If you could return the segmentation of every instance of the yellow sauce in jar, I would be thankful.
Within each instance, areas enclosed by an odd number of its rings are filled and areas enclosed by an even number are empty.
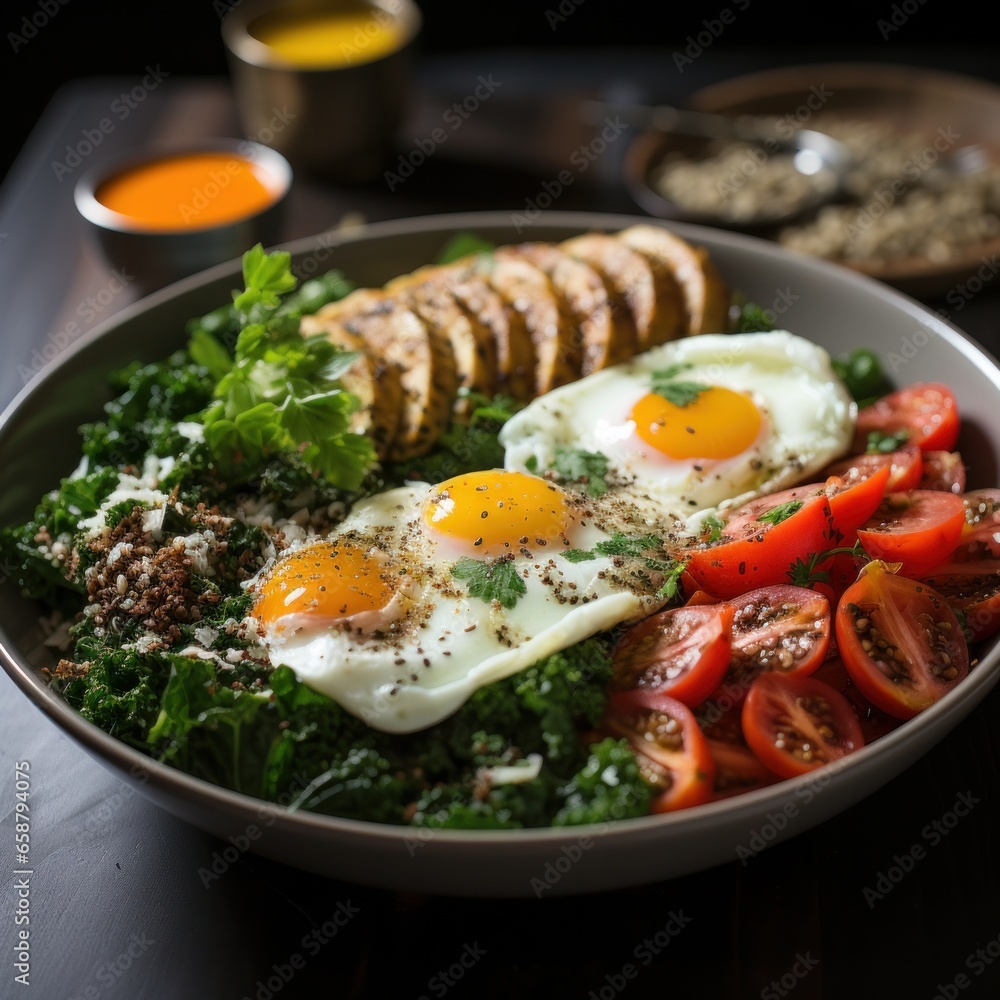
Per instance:
[[[306,12],[283,12],[266,15],[250,25],[249,32],[284,61],[302,67],[325,68],[373,61],[388,55],[402,47],[406,40],[404,28],[389,11],[375,6],[359,5],[338,10]]]
[[[208,151],[168,156],[127,168],[101,183],[95,192],[96,200],[110,209],[131,219],[135,224],[152,231],[173,231],[197,229],[233,222],[254,215],[268,207],[277,197],[276,185],[268,174],[246,159],[232,153]]]

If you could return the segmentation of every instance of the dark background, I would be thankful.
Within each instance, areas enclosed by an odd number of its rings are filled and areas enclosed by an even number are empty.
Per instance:
[[[735,16],[713,45],[728,49],[743,48],[775,65],[826,59],[866,59],[953,67],[955,46],[968,50],[967,73],[1000,80],[1000,45],[982,43],[995,37],[978,4],[940,0],[880,0],[858,9],[842,3],[777,4],[754,0],[703,0],[691,3],[623,3],[618,0],[503,0],[473,3],[450,0],[425,0],[420,4],[425,21],[419,50],[428,56],[493,48],[524,48],[526,58],[568,48],[632,47],[664,51],[664,74],[677,81],[671,53],[728,7]],[[0,62],[4,96],[0,142],[0,177],[4,176],[54,92],[67,80],[90,76],[142,76],[147,65],[159,65],[174,76],[225,76],[227,69],[220,33],[220,19],[232,4],[227,0],[177,0],[139,4],[131,0],[7,0],[0,15]],[[33,38],[27,39],[23,19],[47,20]],[[901,26],[887,33],[878,22],[890,23],[894,16]],[[571,12],[557,23],[546,13]]]

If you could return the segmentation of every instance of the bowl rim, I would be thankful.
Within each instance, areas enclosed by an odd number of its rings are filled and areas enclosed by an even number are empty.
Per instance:
[[[230,57],[255,68],[291,73],[314,74],[344,73],[376,65],[397,56],[412,45],[423,29],[423,14],[414,0],[351,0],[347,3],[332,3],[328,0],[299,0],[298,4],[283,3],[279,0],[252,0],[232,6],[223,18],[221,26],[222,39]],[[399,45],[379,56],[352,62],[328,62],[304,63],[285,58],[250,32],[250,25],[257,19],[278,10],[293,12],[297,6],[304,11],[333,9],[337,7],[369,8],[385,12],[392,19],[396,20],[404,31]]]
[[[0,631],[0,664],[33,704],[121,779],[137,781],[172,799],[179,793],[199,807],[224,808],[229,815],[259,816],[261,808],[271,810],[279,827],[320,835],[355,834],[404,845],[415,836],[412,827],[291,810],[249,794],[224,788],[152,759],[90,723],[42,681],[25,655]],[[735,796],[677,812],[616,820],[599,824],[507,830],[439,830],[432,839],[440,846],[488,845],[506,855],[526,842],[556,843],[615,832],[637,835],[684,825],[696,830],[711,830],[718,815],[736,820],[755,815],[814,786],[841,783],[844,775],[856,775],[858,785],[878,770],[878,762],[913,737],[913,727],[906,723],[819,773],[807,774]],[[730,249],[752,251],[782,262],[792,255],[797,265],[847,287],[862,288],[888,299],[910,317],[943,335],[949,346],[986,374],[1000,392],[1000,363],[963,330],[908,295],[838,264],[793,253],[771,242],[742,233],[671,221],[668,227],[687,240],[726,244]],[[73,363],[76,354],[118,326],[175,298],[240,273],[238,257],[181,280],[127,306],[93,328],[30,380],[0,414],[0,438],[28,399],[36,395],[55,374]],[[928,731],[922,737],[936,742],[982,700],[1000,678],[1000,648],[997,644],[959,686],[918,716]],[[339,246],[377,238],[438,231],[448,233],[478,228],[511,229],[513,212],[485,211],[422,216],[372,223],[342,234]],[[617,230],[636,223],[663,225],[663,221],[618,213],[543,211],[532,221],[540,227]],[[284,243],[275,248],[299,255],[326,248],[325,233]]]
[[[254,140],[229,137],[215,137],[192,142],[159,143],[132,147],[114,153],[93,166],[80,177],[74,188],[74,203],[78,212],[88,223],[106,232],[153,238],[184,238],[240,226],[273,210],[285,200],[292,188],[293,172],[290,162],[275,149]],[[263,207],[220,223],[172,228],[160,228],[141,224],[134,217],[112,210],[98,200],[96,193],[102,183],[119,173],[159,161],[182,158],[188,155],[214,152],[232,154],[233,160],[241,160],[251,165],[259,164],[262,172],[274,182],[266,185],[272,193],[271,200]]]

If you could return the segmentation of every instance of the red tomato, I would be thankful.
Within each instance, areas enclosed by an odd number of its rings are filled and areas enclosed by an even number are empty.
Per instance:
[[[798,491],[789,490],[755,500],[734,512],[724,524],[719,541],[688,550],[687,570],[701,588],[723,598],[733,598],[751,589],[789,581],[795,563],[809,559],[812,554],[832,547],[835,537],[829,500],[822,494],[801,497]]]
[[[865,566],[857,582],[844,593],[835,614],[835,628],[839,652],[854,683],[872,703],[896,718],[909,719],[933,704],[967,675],[969,667],[968,647],[958,619],[943,597],[925,583],[895,574],[878,559]]]
[[[835,525],[842,534],[847,535],[866,521],[875,513],[887,490],[891,469],[888,463],[869,470],[865,476],[829,477],[826,486],[826,494],[829,500]]]
[[[962,533],[962,544],[970,556],[988,550],[993,556],[1000,556],[1000,489],[982,489],[965,493],[962,498],[965,506],[966,523]]]
[[[699,589],[695,589],[685,603],[686,608],[687,607],[721,604],[721,600],[705,591]]]
[[[905,433],[907,442],[918,447],[923,451],[952,450],[957,442],[960,426],[960,419],[955,395],[945,384],[928,382],[913,384],[890,394],[859,411],[856,426],[855,451],[862,452],[868,449],[868,434],[873,433],[891,435]]]
[[[661,791],[650,806],[653,813],[665,812],[697,805],[710,800],[715,780],[715,765],[706,740],[692,712],[682,703],[663,694],[638,689],[614,693],[609,700],[604,727],[611,736],[626,738],[636,754],[643,776]]]
[[[959,543],[966,520],[965,505],[960,497],[939,491],[912,490],[907,492],[887,494],[873,517],[856,533],[865,550],[872,558],[901,563],[907,573],[931,568],[946,559]]]
[[[849,702],[831,686],[810,676],[785,676],[766,672],[755,679],[742,709],[743,733],[748,745],[762,763],[781,777],[795,777],[837,760],[863,746],[864,740],[860,725]]]
[[[734,609],[726,604],[678,607],[658,613],[629,628],[618,641],[613,652],[614,687],[618,689],[640,688],[668,695],[692,707],[704,701],[719,684],[730,663],[731,631]]]
[[[922,575],[920,579],[940,594],[960,619],[969,641],[976,641],[986,638],[1000,629],[1000,559],[978,559],[946,563]]]
[[[924,461],[922,451],[915,445],[909,444],[894,452],[883,454],[857,454],[850,456],[827,467],[823,472],[827,477],[836,476],[846,479],[857,478],[867,478],[884,466],[888,466],[890,470],[889,479],[885,487],[886,491],[899,491],[918,488],[922,478]]]
[[[752,591],[728,602],[733,609],[731,667],[725,678],[748,687],[752,678],[761,672],[772,671],[784,674],[809,674],[824,661],[829,644],[831,629],[831,610],[827,597],[815,590],[788,585],[775,585]]]
[[[775,773],[765,766],[745,743],[732,743],[709,738],[707,742],[716,767],[716,774],[712,800],[723,799],[775,783],[779,778]]]
[[[843,695],[852,704],[859,721],[866,745],[894,730],[900,725],[900,720],[894,718],[873,705],[859,690],[850,677],[840,658],[837,656],[827,660],[812,676],[828,684]]]
[[[923,473],[919,488],[926,490],[939,490],[959,495],[966,489],[966,469],[960,453],[945,451],[929,451],[924,453],[924,464]]]
[[[716,800],[774,783],[779,778],[761,763],[747,745],[742,733],[741,706],[738,705],[724,712],[715,712],[709,717],[704,717],[700,711],[695,713],[704,733],[716,766],[716,775],[712,799]]]

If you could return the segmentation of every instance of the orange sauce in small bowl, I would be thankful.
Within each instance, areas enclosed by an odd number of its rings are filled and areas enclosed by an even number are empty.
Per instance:
[[[232,223],[258,214],[275,202],[281,193],[276,179],[249,160],[231,152],[201,151],[167,156],[129,167],[101,182],[93,194],[99,203],[129,220],[132,225],[150,231],[179,231],[194,230]]]

